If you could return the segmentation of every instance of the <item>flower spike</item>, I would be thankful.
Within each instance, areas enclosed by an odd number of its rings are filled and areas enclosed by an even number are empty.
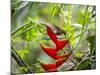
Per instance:
[[[48,47],[44,45],[41,43],[40,44],[40,45],[44,52],[57,61],[55,63],[47,64],[46,64],[42,62],[40,62],[40,65],[48,72],[53,72],[57,71],[57,68],[63,64],[66,60],[69,60],[67,59],[71,56],[72,52],[70,52],[66,54],[61,55],[57,55],[57,52],[67,45],[69,42],[69,40],[63,39],[57,39],[57,36],[49,26],[45,26],[47,27],[47,33],[53,42],[55,43],[56,47],[54,48]]]

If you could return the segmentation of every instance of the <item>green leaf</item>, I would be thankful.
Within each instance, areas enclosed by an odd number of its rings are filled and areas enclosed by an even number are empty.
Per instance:
[[[75,56],[79,58],[82,57],[83,57],[84,53],[84,52],[79,50],[75,55]]]
[[[33,22],[29,24],[25,27],[24,28],[20,35],[21,35],[22,38],[27,41],[32,41],[33,38],[37,38],[37,34],[36,36],[37,32],[37,30],[36,29],[37,25],[35,25],[35,22],[34,24]]]
[[[28,68],[26,67],[20,67],[20,71],[24,71],[23,70],[27,72],[28,70]]]
[[[24,58],[25,55],[30,53],[30,51],[28,50],[18,50],[17,53],[22,57],[20,58]]]
[[[54,18],[54,16],[58,15],[61,11],[60,7],[57,5],[55,5],[52,10],[51,15],[51,22],[53,22]]]

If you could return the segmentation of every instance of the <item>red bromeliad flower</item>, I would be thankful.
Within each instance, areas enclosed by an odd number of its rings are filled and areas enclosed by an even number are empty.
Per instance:
[[[47,33],[53,42],[55,43],[56,47],[57,48],[54,48],[48,47],[40,43],[40,45],[44,52],[48,54],[48,55],[56,60],[56,63],[50,64],[46,64],[41,62],[41,66],[47,71],[49,72],[53,72],[57,71],[57,68],[63,64],[69,57],[71,54],[72,53],[68,53],[60,56],[56,54],[58,53],[57,52],[62,49],[65,45],[69,43],[69,40],[63,39],[61,40],[57,39],[57,36],[49,26],[47,26]],[[57,62],[57,60],[58,60],[58,61]]]

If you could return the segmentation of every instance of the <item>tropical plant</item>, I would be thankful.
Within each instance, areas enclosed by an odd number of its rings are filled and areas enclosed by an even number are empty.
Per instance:
[[[11,0],[11,72],[12,74],[17,73],[35,73],[59,71],[69,71],[80,70],[95,69],[96,67],[96,27],[95,23],[96,19],[96,8],[95,6],[87,5],[78,5],[66,4],[58,3],[60,4],[54,3],[32,2],[27,1],[15,0]]]

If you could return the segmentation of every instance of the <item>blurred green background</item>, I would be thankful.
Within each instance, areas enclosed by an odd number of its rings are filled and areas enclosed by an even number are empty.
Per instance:
[[[51,40],[46,33],[46,24],[48,24],[52,27],[55,28],[56,32],[60,32],[61,34],[59,38],[61,39],[65,38],[66,39],[70,38],[70,45],[65,47],[64,49],[59,52],[59,54],[64,54],[62,53],[67,52],[73,50],[73,53],[71,57],[71,61],[70,59],[64,63],[61,67],[58,68],[58,71],[65,71],[82,70],[95,69],[96,67],[96,56],[95,58],[96,52],[96,11],[96,7],[91,5],[79,5],[65,4],[49,3],[25,1],[15,0],[11,0],[11,51],[15,51],[15,52],[16,57],[20,57],[21,58],[15,59],[13,53],[10,54],[12,54],[11,59],[11,73],[29,73],[27,67],[29,67],[32,71],[32,73],[36,73],[45,72],[45,71],[40,65],[38,61],[39,60],[41,60],[46,63],[53,63],[56,61],[53,59],[45,53],[44,53],[39,44],[39,42],[43,42],[42,43],[47,45],[48,46],[54,46],[53,42]],[[22,63],[18,63],[18,59],[24,61],[27,66],[23,66]],[[65,32],[65,35],[62,34],[64,33],[59,31],[62,30]]]

